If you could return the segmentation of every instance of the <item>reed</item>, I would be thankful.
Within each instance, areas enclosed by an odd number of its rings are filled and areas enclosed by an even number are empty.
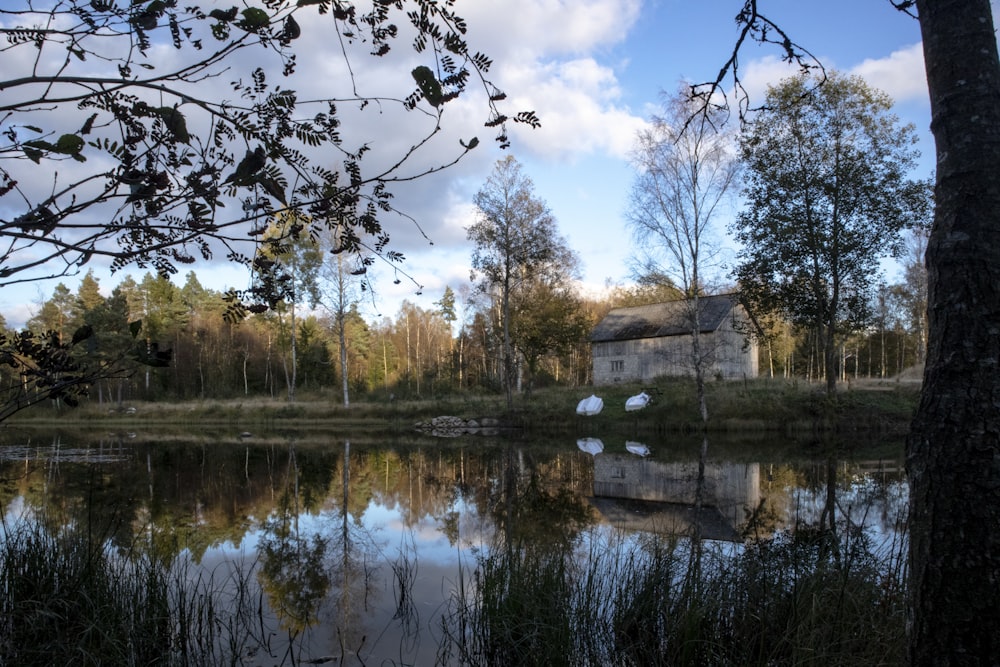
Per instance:
[[[458,656],[464,665],[885,665],[904,662],[904,550],[896,543],[878,550],[860,528],[841,537],[830,531],[806,530],[724,547],[686,539],[650,536],[627,538],[620,533],[593,540],[587,548],[569,551],[559,548],[546,551],[504,545],[483,551],[444,620],[445,655]]]
[[[97,666],[241,664],[241,656],[265,649],[267,638],[257,631],[264,601],[246,595],[252,588],[246,574],[227,574],[226,581],[214,581],[211,576],[192,575],[185,564],[163,563],[139,548],[121,549],[112,546],[106,535],[77,525],[50,531],[42,520],[4,520],[0,537],[0,665],[71,665]]]
[[[901,537],[879,545],[857,525],[832,531],[801,526],[793,532],[754,538],[740,544],[707,543],[686,537],[626,534],[602,527],[550,543],[502,541],[474,552],[474,561],[463,568],[441,622],[439,664],[482,665],[886,665],[904,662],[905,542]],[[266,602],[256,580],[256,563],[221,565],[216,571],[160,560],[139,545],[115,547],[105,533],[74,526],[51,530],[43,519],[3,523],[0,546],[0,665],[224,665],[270,656],[272,664],[296,664],[283,640],[265,629]],[[412,592],[417,570],[412,552],[393,564],[399,621],[412,625],[417,620]]]

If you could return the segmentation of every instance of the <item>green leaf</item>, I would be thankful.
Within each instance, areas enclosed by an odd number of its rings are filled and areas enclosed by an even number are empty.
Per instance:
[[[86,135],[92,131],[93,125],[98,115],[97,113],[93,113],[85,122],[84,126],[81,130],[81,134]]]
[[[59,153],[69,155],[77,155],[82,149],[85,144],[84,138],[74,134],[63,134],[57,141],[54,150]]]
[[[438,107],[443,103],[443,94],[440,84],[429,67],[421,65],[413,69],[411,73],[425,99],[433,106]]]
[[[26,156],[30,159],[37,164],[40,164],[40,161],[44,154],[43,152],[34,148],[24,145],[22,148]]]
[[[286,206],[287,202],[283,189],[275,179],[265,175],[263,175],[256,178],[257,183],[271,196],[273,197]]]
[[[72,339],[72,345],[76,345],[82,341],[87,339],[94,335],[94,331],[91,325],[85,324],[77,329],[74,333]]]
[[[209,16],[223,22],[230,22],[236,19],[238,8],[236,7],[232,7],[227,10],[215,9],[210,12]]]
[[[40,150],[53,151],[55,150],[55,146],[49,142],[41,139],[24,142],[23,146],[35,148]]]
[[[173,107],[161,107],[156,110],[158,115],[162,118],[167,128],[178,142],[187,144],[191,140],[186,127],[186,120],[183,114],[177,109]]]
[[[283,39],[290,41],[299,38],[301,35],[301,28],[292,15],[288,15],[285,20],[282,35]]]
[[[270,18],[266,11],[255,7],[245,9],[241,12],[243,19],[238,25],[249,32],[270,26]]]

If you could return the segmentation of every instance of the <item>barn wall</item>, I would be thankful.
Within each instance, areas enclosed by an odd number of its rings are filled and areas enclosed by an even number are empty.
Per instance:
[[[691,335],[592,343],[593,385],[606,385],[627,382],[647,382],[661,376],[693,376],[693,368],[691,361]],[[703,351],[712,353],[709,363],[708,376],[726,379],[738,379],[757,376],[758,370],[756,345],[751,345],[744,351],[745,340],[742,334],[734,330],[732,318],[727,318],[725,324],[715,332],[700,335]]]

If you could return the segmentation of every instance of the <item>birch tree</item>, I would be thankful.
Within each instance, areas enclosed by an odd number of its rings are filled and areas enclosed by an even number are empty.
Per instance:
[[[640,271],[645,276],[664,276],[681,291],[686,304],[691,335],[691,364],[696,382],[699,412],[704,423],[709,419],[705,392],[705,374],[713,351],[704,348],[701,338],[701,320],[700,297],[705,294],[706,269],[717,260],[717,241],[713,224],[736,186],[740,167],[733,151],[733,133],[720,129],[724,120],[719,113],[698,114],[698,102],[681,90],[665,102],[665,115],[652,117],[649,128],[639,133],[632,160],[636,173],[626,215],[638,250]]]

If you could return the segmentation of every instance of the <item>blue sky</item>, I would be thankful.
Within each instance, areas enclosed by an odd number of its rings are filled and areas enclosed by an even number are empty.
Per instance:
[[[540,130],[515,129],[510,150],[534,182],[536,195],[548,204],[562,232],[582,260],[584,290],[596,294],[606,283],[629,283],[628,260],[632,248],[623,217],[632,176],[627,157],[636,133],[658,108],[661,91],[674,91],[681,80],[702,81],[713,77],[730,52],[736,35],[735,17],[743,0],[458,0],[457,11],[469,21],[469,43],[494,57],[494,81],[509,94],[510,110],[533,109],[543,122]],[[398,191],[395,205],[417,218],[433,245],[402,220],[391,230],[396,248],[407,254],[405,269],[423,288],[421,296],[409,280],[394,286],[392,271],[375,271],[376,301],[361,304],[368,317],[395,315],[403,298],[430,309],[448,284],[458,292],[469,283],[470,246],[463,229],[473,222],[472,196],[482,185],[496,161],[506,155],[490,141],[475,100],[460,101],[446,111],[444,124],[454,136],[483,138],[475,152],[456,167]],[[860,75],[895,98],[900,119],[917,126],[923,155],[919,177],[931,174],[933,152],[918,23],[892,7],[889,0],[759,0],[759,9],[831,68]],[[768,85],[791,73],[774,51],[749,45],[740,58],[745,86],[759,99]],[[11,324],[20,324],[52,290],[54,282],[4,288],[0,308]],[[322,54],[323,34],[306,26],[303,45],[315,44],[299,56],[299,75],[315,79],[329,64]],[[192,266],[204,285],[217,289],[248,286],[247,275],[220,264]],[[103,286],[110,288],[121,279],[94,266]],[[726,220],[718,220],[717,231],[724,234]],[[75,290],[75,278],[64,282]]]
[[[661,91],[673,92],[681,81],[703,81],[715,75],[730,52],[736,35],[735,15],[743,2],[724,0],[693,2],[686,0],[568,0],[561,2],[526,0],[511,6],[529,6],[549,16],[565,33],[548,43],[528,40],[511,44],[506,51],[520,55],[509,67],[519,70],[514,80],[527,85],[502,84],[519,106],[535,109],[544,124],[540,130],[516,132],[512,150],[535,184],[535,193],[549,204],[563,233],[583,260],[585,290],[597,292],[607,283],[629,283],[628,261],[631,245],[623,215],[633,174],[626,158],[636,132],[659,106]],[[831,68],[859,74],[895,98],[901,121],[914,123],[922,138],[922,177],[932,173],[933,146],[929,131],[929,110],[917,22],[894,9],[887,0],[847,0],[834,4],[812,0],[761,0],[758,7]],[[422,255],[411,255],[415,274],[425,286],[423,300],[399,294],[428,307],[448,284],[467,283],[469,246],[458,241],[449,248],[451,262],[425,261]],[[772,50],[750,46],[741,57],[744,81],[752,95],[762,96],[766,86],[791,73]],[[468,173],[453,182],[458,201],[467,203],[500,153],[493,151],[478,173]],[[569,17],[617,16],[596,26]],[[506,33],[517,39],[519,21],[513,20]],[[716,230],[723,234],[726,221],[720,219]],[[511,16],[532,15],[511,10]],[[565,34],[575,28],[576,37]]]

